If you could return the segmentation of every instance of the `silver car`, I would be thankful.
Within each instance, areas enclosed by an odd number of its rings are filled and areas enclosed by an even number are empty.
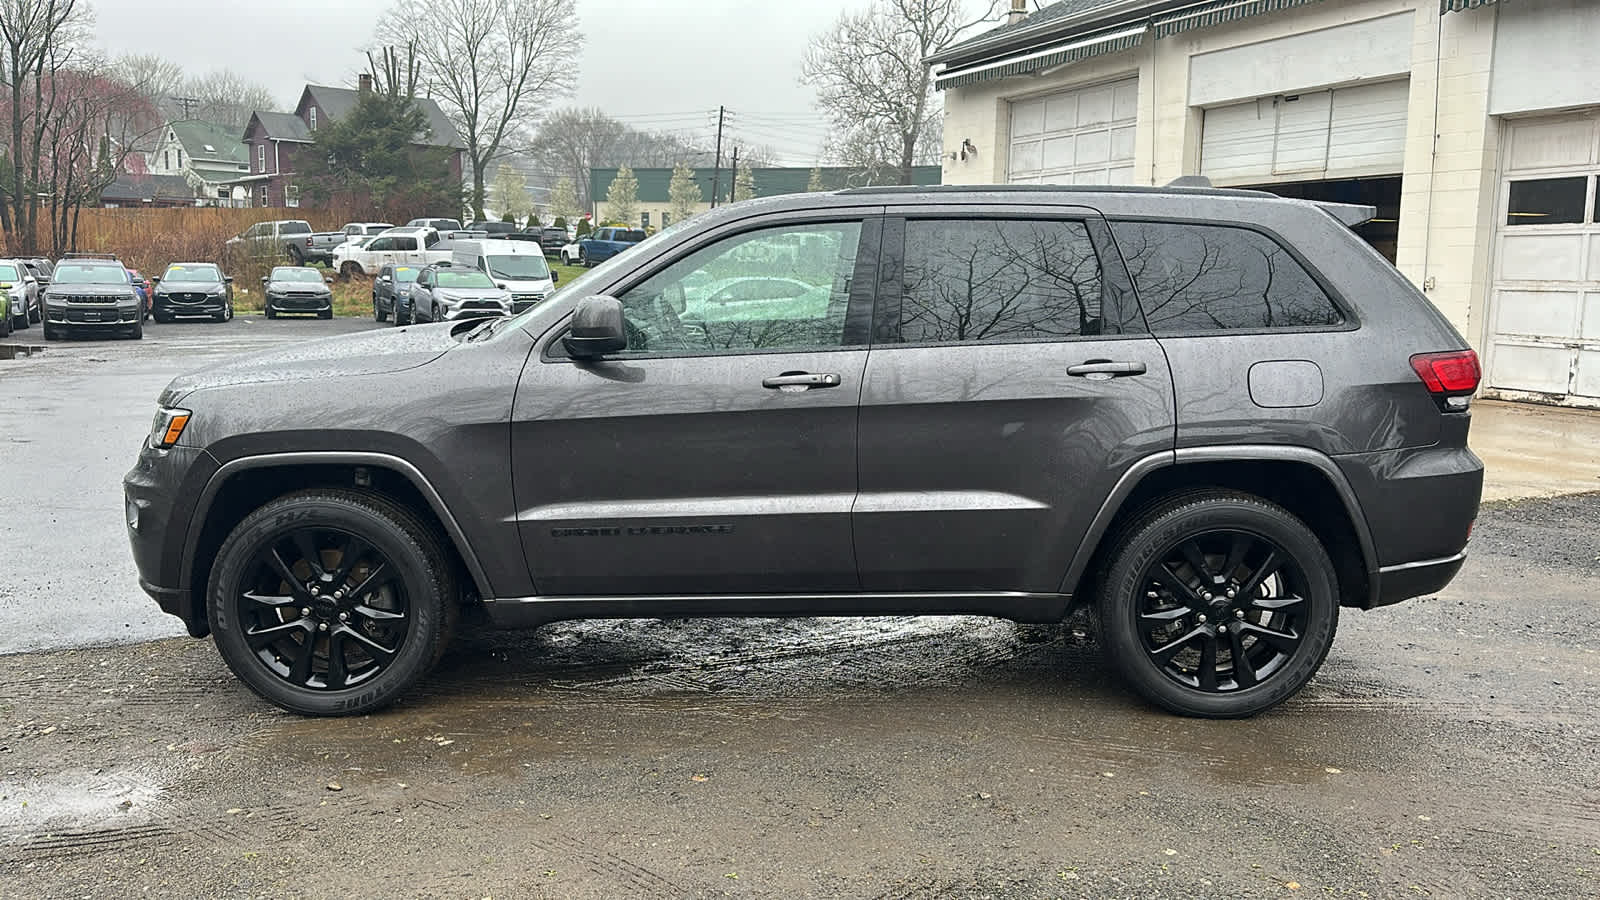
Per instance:
[[[37,282],[21,260],[5,259],[0,261],[0,289],[11,295],[8,308],[12,320],[12,330],[28,328],[31,322],[40,321],[40,313]]]
[[[497,287],[487,274],[475,269],[438,264],[421,269],[410,291],[411,320],[415,322],[436,322],[465,318],[509,315],[512,311],[512,296],[508,290]]]

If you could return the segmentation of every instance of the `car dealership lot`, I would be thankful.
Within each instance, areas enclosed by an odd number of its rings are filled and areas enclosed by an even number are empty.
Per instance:
[[[304,720],[272,711],[232,677],[208,642],[172,637],[181,629],[136,588],[121,516],[120,482],[149,426],[156,394],[175,372],[285,342],[373,327],[371,322],[237,318],[233,323],[153,326],[142,342],[72,340],[0,365],[0,384],[28,402],[0,404],[7,490],[0,494],[0,532],[10,577],[1,581],[0,690],[0,896],[244,895],[315,896],[393,892],[419,896],[1360,896],[1593,896],[1600,892],[1600,712],[1600,614],[1591,597],[1600,569],[1600,496],[1578,495],[1490,506],[1479,520],[1467,568],[1442,595],[1368,613],[1346,610],[1328,664],[1303,693],[1273,713],[1236,723],[1178,719],[1145,707],[1111,677],[1089,636],[974,617],[561,623],[530,634],[465,630],[428,683],[389,712],[351,720]]]

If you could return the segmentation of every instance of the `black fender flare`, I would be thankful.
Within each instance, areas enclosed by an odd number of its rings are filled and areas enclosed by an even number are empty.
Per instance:
[[[309,451],[251,455],[230,460],[213,473],[202,490],[188,522],[179,577],[180,589],[193,595],[192,574],[202,528],[223,485],[235,474],[249,469],[299,465],[348,465],[387,469],[407,479],[419,492],[443,526],[448,537],[463,560],[480,598],[487,600],[493,599],[489,581],[482,566],[455,517],[433,485],[417,467],[401,457],[386,453],[355,451]]]
[[[1125,503],[1145,477],[1160,469],[1194,463],[1267,461],[1292,463],[1310,466],[1325,476],[1342,502],[1357,538],[1364,566],[1375,592],[1379,573],[1376,553],[1368,523],[1355,493],[1348,480],[1331,457],[1312,448],[1286,445],[1224,445],[1163,451],[1143,457],[1128,468],[1118,480],[1093,519],[1062,582],[1061,592],[1072,593],[1081,581],[1096,550]]]

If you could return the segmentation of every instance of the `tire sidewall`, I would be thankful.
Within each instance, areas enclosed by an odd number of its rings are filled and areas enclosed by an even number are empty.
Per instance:
[[[444,624],[444,596],[435,573],[430,573],[429,556],[418,540],[381,513],[361,504],[327,498],[295,498],[267,506],[252,514],[231,533],[219,551],[207,594],[207,617],[218,647],[231,670],[255,692],[271,702],[297,713],[326,716],[364,713],[389,704],[424,675],[435,657],[435,647]],[[360,535],[401,572],[412,627],[394,663],[372,680],[339,692],[294,688],[265,666],[248,647],[232,600],[256,547],[290,529],[311,526],[343,529]]]
[[[1139,693],[1168,710],[1187,715],[1216,718],[1248,717],[1275,706],[1297,693],[1319,669],[1332,644],[1338,617],[1338,591],[1333,566],[1323,546],[1307,527],[1281,507],[1242,498],[1199,499],[1155,514],[1133,529],[1107,572],[1099,609],[1106,648],[1115,666]],[[1188,536],[1219,529],[1243,531],[1274,542],[1292,557],[1306,577],[1306,623],[1300,649],[1286,666],[1255,687],[1223,694],[1206,694],[1169,679],[1143,648],[1137,616],[1144,590],[1143,574],[1155,557]]]

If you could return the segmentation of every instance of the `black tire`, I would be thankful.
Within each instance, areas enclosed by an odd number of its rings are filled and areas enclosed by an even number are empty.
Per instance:
[[[341,267],[340,272],[340,276],[346,280],[365,274],[360,265],[353,261],[346,261]]]
[[[1304,523],[1280,506],[1251,495],[1222,491],[1179,494],[1149,506],[1114,537],[1116,552],[1099,578],[1098,614],[1106,653],[1123,678],[1146,699],[1177,714],[1209,718],[1237,718],[1255,715],[1290,698],[1316,674],[1331,647],[1337,626],[1339,599],[1336,571],[1320,541]],[[1202,573],[1189,560],[1197,559],[1206,568]]]
[[[159,312],[152,313],[155,322],[158,324],[171,324],[175,319],[170,315],[166,315]]]
[[[43,328],[43,339],[46,341],[53,341],[62,339],[63,335],[53,326],[48,322],[44,322],[42,326]]]
[[[30,321],[33,323],[42,323],[43,319],[42,304],[42,300],[40,305],[36,305],[30,312]]]
[[[333,310],[331,309],[319,311],[317,315],[319,319],[328,320],[333,319]]]
[[[224,309],[220,312],[215,314],[213,318],[220,323],[225,323],[232,320],[234,313],[233,306],[231,300],[226,302]]]
[[[143,334],[143,323],[141,319],[128,328],[127,337],[132,340],[142,340]]]
[[[307,716],[361,715],[389,705],[427,674],[445,650],[458,611],[455,585],[439,534],[412,513],[374,493],[316,488],[277,499],[252,512],[233,530],[218,552],[207,592],[207,616],[219,650],[231,670],[261,697],[287,710]],[[265,595],[287,603],[270,605],[245,599],[245,594],[287,587],[275,568],[263,569],[262,555],[296,543],[298,534],[309,534],[320,566],[342,567],[351,544],[333,545],[354,537],[367,546],[343,573],[321,578],[305,564],[305,556],[292,554],[291,573],[317,584],[348,585],[375,572],[394,571],[378,588],[353,597],[343,608],[388,611],[391,618],[335,618],[343,600],[311,595],[307,586],[296,584],[288,595]],[[341,640],[340,659],[356,682],[337,689],[330,654],[335,636]],[[301,684],[294,665],[308,646],[312,652]],[[349,649],[367,657],[367,668],[349,669]],[[278,641],[260,641],[260,628],[282,629]],[[405,632],[397,638],[379,623],[402,621]],[[364,650],[367,646],[393,652],[387,664]],[[255,633],[259,649],[251,649],[246,631]],[[323,672],[316,671],[320,649]]]
[[[304,254],[300,247],[291,244],[288,250],[288,255],[294,266],[304,266]]]
[[[8,337],[12,334],[14,318],[10,314],[8,309],[6,314],[0,322],[0,337]]]
[[[381,308],[377,298],[373,297],[374,320],[379,323],[384,323],[388,321],[389,317],[389,312]]]
[[[265,305],[263,309],[264,317],[269,320],[277,318],[277,313],[275,309],[269,305]]]

